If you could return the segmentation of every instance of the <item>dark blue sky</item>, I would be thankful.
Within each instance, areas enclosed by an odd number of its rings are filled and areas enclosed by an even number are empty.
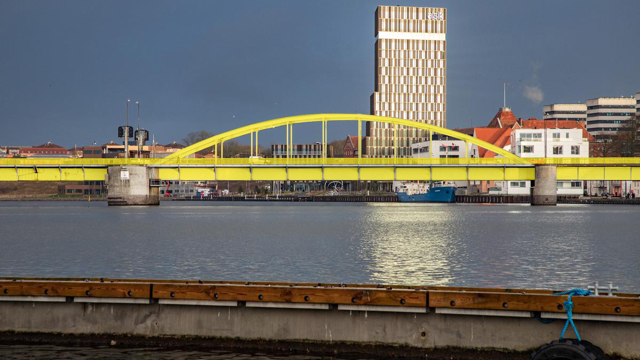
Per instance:
[[[640,91],[640,1],[635,0],[447,1],[415,1],[395,0],[391,3],[365,0],[335,1],[266,0],[202,1],[113,1],[63,0],[58,1],[0,0],[0,145],[34,145],[49,141],[68,147],[116,140],[116,127],[124,123],[126,98],[141,101],[142,123],[162,144],[181,139],[189,132],[204,129],[218,133],[255,122],[291,115],[326,112],[368,113],[373,84],[374,14],[377,5],[443,6],[448,8],[448,128],[487,124],[502,103],[502,83],[511,82],[507,101],[518,117],[541,117],[543,104],[580,101],[601,96],[630,96]],[[320,141],[320,131],[310,125],[295,129],[296,142]],[[330,141],[358,133],[354,124],[330,125]],[[284,141],[284,129],[261,133],[261,144]],[[130,108],[130,121],[135,123],[135,107]],[[526,87],[541,91],[525,96]]]

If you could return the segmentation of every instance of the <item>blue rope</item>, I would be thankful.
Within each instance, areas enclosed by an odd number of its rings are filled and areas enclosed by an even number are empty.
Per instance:
[[[568,299],[564,303],[564,308],[567,313],[567,320],[561,333],[559,339],[562,340],[570,323],[579,342],[581,340],[580,336],[572,318],[572,312],[574,305],[571,299],[573,295],[582,296],[588,296],[592,293],[588,290],[578,289],[573,289],[563,292],[555,293],[552,295],[568,295]]]

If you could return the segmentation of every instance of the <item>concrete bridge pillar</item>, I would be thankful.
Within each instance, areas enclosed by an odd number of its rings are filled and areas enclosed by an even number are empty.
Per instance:
[[[110,166],[108,169],[108,205],[112,206],[133,205],[159,205],[159,187],[150,187],[150,180],[158,179],[158,170],[144,166]]]
[[[535,185],[531,190],[531,205],[557,205],[557,165],[535,165]]]

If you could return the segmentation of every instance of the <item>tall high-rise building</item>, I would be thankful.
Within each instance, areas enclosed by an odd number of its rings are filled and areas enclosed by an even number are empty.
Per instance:
[[[445,127],[446,123],[446,50],[447,10],[443,8],[433,8],[394,6],[379,6],[375,13],[375,35],[377,39],[375,45],[375,90],[371,97],[371,114],[405,119]],[[364,152],[368,157],[392,157],[396,147],[398,157],[411,156],[411,144],[428,140],[428,132],[412,128],[398,126],[398,132],[394,135],[394,125],[376,122],[367,122]],[[393,143],[397,137],[397,144]]]
[[[633,97],[607,98],[603,97],[594,99],[587,100],[587,131],[598,140],[608,139],[615,135],[619,129],[627,123],[635,113],[636,109],[636,101]]]
[[[636,108],[636,114],[640,115],[640,92],[639,92],[635,94]]]

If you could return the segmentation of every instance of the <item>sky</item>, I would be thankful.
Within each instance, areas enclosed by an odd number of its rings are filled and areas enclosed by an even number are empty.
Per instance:
[[[638,0],[544,0],[534,1],[488,0],[423,1],[395,0],[391,3],[378,0],[303,1],[299,0],[174,0],[97,1],[91,0],[0,0],[0,145],[38,145],[49,141],[69,148],[117,140],[117,127],[125,124],[126,102],[130,98],[129,123],[137,124],[136,100],[140,102],[141,124],[162,144],[179,141],[192,131],[207,130],[216,134],[257,122],[292,115],[320,113],[369,113],[369,98],[374,88],[374,12],[378,5],[447,7],[448,11],[447,55],[447,128],[487,125],[503,102],[503,83],[507,82],[507,104],[519,118],[542,117],[543,104],[584,101],[597,97],[631,96],[640,91],[640,29]],[[321,141],[320,125],[300,125],[294,133],[296,143]],[[357,134],[356,124],[351,123],[329,124],[329,141]],[[260,133],[261,144],[285,142],[285,128]]]

